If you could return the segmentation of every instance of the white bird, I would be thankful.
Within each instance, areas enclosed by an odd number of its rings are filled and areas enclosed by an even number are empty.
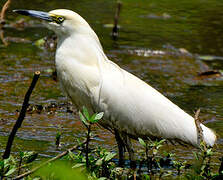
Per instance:
[[[114,133],[118,144],[119,152],[119,163],[123,165],[123,155],[124,147],[128,149],[130,160],[134,166],[134,156],[130,138],[163,138],[171,140],[179,140],[190,144],[199,148],[198,132],[194,118],[185,112],[152,87],[137,77],[121,68],[116,64],[108,59],[103,51],[102,47],[96,34],[85,20],[78,14],[70,10],[62,9],[58,9],[47,13],[45,12],[30,10],[14,10],[18,13],[39,18],[48,21],[47,26],[57,34],[58,38],[58,42],[56,52],[56,68],[62,89],[79,110],[85,105],[90,112],[104,112],[104,118],[99,122],[103,127],[108,129]],[[216,140],[216,135],[212,130],[201,124],[203,132],[203,139],[208,146],[213,146]]]

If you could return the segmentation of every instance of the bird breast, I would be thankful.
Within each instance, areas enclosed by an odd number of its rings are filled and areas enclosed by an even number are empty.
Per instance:
[[[97,61],[96,62],[97,58],[91,49],[85,49],[90,45],[86,46],[84,43],[86,40],[80,37],[80,39],[73,40],[72,38],[63,40],[62,42],[59,42],[56,53],[56,67],[60,84],[62,89],[65,93],[79,109],[85,106],[92,112],[94,108],[92,106],[93,102],[97,97],[99,89],[101,79],[99,73]],[[81,43],[74,43],[79,42]]]

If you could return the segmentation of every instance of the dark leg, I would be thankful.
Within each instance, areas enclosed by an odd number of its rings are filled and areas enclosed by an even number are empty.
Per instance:
[[[126,141],[124,141],[125,143],[125,145],[129,154],[130,163],[130,167],[133,169],[136,169],[136,163],[135,159],[134,152],[130,138],[126,135],[125,136]]]
[[[123,141],[120,136],[119,132],[116,130],[115,131],[115,137],[118,145],[119,155],[119,165],[120,167],[124,167],[124,145]]]

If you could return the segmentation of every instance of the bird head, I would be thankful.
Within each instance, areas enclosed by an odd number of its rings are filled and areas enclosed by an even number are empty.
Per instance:
[[[65,9],[61,9],[53,10],[49,12],[45,12],[33,10],[24,10],[18,9],[20,10],[16,10],[12,11],[23,15],[34,17],[45,21],[47,22],[45,23],[44,23],[49,29],[53,30],[56,34],[60,36],[60,35],[64,36],[64,35],[68,36],[71,35],[76,32],[80,33],[84,33],[87,34],[92,31],[89,25],[88,24],[81,16],[74,12],[70,10]]]

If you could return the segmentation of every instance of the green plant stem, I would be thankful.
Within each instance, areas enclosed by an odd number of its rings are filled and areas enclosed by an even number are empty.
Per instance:
[[[152,170],[151,169],[150,164],[151,164],[149,159],[148,150],[148,145],[146,144],[145,152],[146,154],[146,160],[148,171]]]
[[[20,157],[18,169],[18,177],[19,175],[21,170],[22,160],[24,158]]]
[[[89,168],[89,159],[88,155],[89,151],[89,146],[90,136],[91,126],[91,122],[88,127],[87,137],[86,146],[86,166],[88,170]]]

